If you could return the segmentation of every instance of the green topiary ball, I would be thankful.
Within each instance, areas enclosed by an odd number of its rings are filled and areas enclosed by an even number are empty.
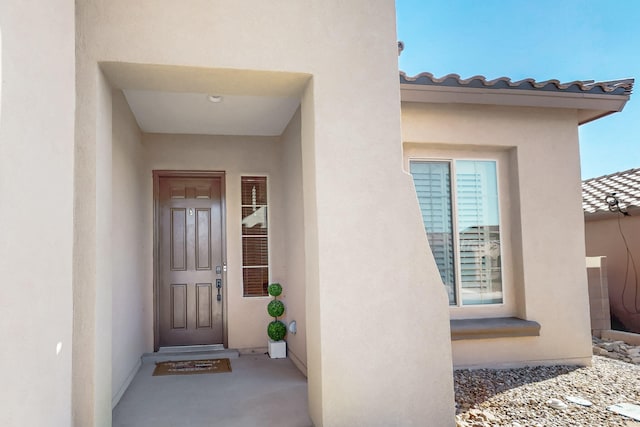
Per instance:
[[[287,331],[285,324],[281,321],[277,320],[269,323],[267,331],[269,337],[274,341],[278,341],[282,340],[285,336]]]
[[[283,303],[281,301],[277,300],[272,300],[268,305],[267,310],[270,316],[275,318],[280,317],[284,313],[285,307]]]
[[[279,296],[282,292],[282,286],[278,283],[273,283],[268,286],[268,292],[270,296],[274,296],[275,297]]]

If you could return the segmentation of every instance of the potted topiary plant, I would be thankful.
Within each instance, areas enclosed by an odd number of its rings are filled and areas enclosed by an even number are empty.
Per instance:
[[[269,303],[267,307],[267,313],[275,319],[270,322],[267,328],[267,333],[269,338],[268,343],[268,352],[271,358],[286,358],[286,341],[284,341],[287,331],[286,325],[281,321],[277,319],[284,314],[285,309],[284,304],[276,298],[282,294],[282,286],[278,283],[273,283],[268,286],[268,294],[274,298]]]

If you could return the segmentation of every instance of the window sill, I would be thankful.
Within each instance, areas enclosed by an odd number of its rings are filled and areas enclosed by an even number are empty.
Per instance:
[[[502,318],[459,319],[454,319],[450,320],[451,332],[451,341],[460,340],[479,339],[513,337],[540,336],[540,324],[536,322],[513,317],[504,317]]]

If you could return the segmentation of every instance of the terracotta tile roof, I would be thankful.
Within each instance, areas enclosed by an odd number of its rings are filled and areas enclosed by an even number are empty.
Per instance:
[[[618,200],[620,208],[625,211],[629,208],[640,208],[640,168],[625,171],[599,177],[589,179],[582,182],[583,209],[586,214],[592,214],[610,211],[606,198],[612,195]]]
[[[631,95],[635,79],[626,79],[602,82],[588,81],[575,81],[567,83],[562,83],[557,80],[550,80],[538,82],[530,78],[514,82],[509,78],[505,77],[489,80],[483,76],[474,76],[464,80],[458,74],[449,74],[437,79],[433,74],[425,72],[413,77],[407,76],[404,72],[400,72],[400,84],[423,85],[470,88],[499,89],[531,90],[591,94],[616,95]]]

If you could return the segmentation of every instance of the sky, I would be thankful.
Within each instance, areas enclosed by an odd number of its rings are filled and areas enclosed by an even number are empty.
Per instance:
[[[398,40],[404,41],[405,47],[399,60],[401,70],[412,76],[427,71],[439,77],[452,73],[458,74],[463,78],[482,75],[488,78],[508,77],[515,81],[530,77],[539,81],[557,79],[564,83],[579,80],[607,81],[632,77],[636,79],[635,92],[622,111],[579,127],[582,178],[586,179],[640,167],[640,0],[396,0]]]

